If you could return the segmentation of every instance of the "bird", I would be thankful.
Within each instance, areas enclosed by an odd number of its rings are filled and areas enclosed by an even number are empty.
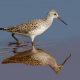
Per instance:
[[[70,56],[66,58],[62,64],[58,65],[55,59],[48,53],[42,50],[43,49],[35,48],[33,45],[32,48],[28,50],[20,52],[17,52],[17,48],[12,51],[16,54],[15,55],[3,60],[2,63],[3,64],[17,63],[22,63],[27,65],[40,66],[47,66],[47,65],[51,67],[53,71],[55,71],[56,74],[60,74],[59,73],[63,66],[66,62],[71,56],[71,53]]]
[[[14,36],[15,34],[26,37],[30,38],[32,42],[32,46],[33,44],[34,38],[39,35],[41,34],[49,28],[52,24],[54,18],[56,18],[60,20],[65,24],[67,25],[59,16],[57,12],[55,10],[52,9],[50,10],[49,11],[47,14],[47,15],[45,19],[38,19],[26,22],[22,24],[15,26],[8,27],[4,28],[0,28],[0,30],[7,31],[12,33],[12,37],[17,41],[17,43],[21,44],[20,43],[16,37]]]

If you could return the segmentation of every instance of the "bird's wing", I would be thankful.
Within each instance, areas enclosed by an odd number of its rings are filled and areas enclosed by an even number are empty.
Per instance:
[[[33,20],[28,22],[15,26],[13,26],[4,28],[4,31],[12,32],[15,33],[13,32],[23,33],[27,33],[31,30],[35,29],[39,24],[40,20],[39,21],[37,20]]]

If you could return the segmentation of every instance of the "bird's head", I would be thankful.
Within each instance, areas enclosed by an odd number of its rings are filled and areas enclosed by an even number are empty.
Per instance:
[[[55,10],[54,11],[53,9],[49,11],[47,16],[54,18],[56,18],[60,20],[65,24],[68,25],[61,19],[60,18],[58,14]]]

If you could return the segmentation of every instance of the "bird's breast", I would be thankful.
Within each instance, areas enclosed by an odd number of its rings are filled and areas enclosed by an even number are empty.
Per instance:
[[[36,36],[41,34],[49,28],[44,25],[39,25],[41,26],[36,27],[36,29],[30,31],[29,33],[33,35],[37,35]]]

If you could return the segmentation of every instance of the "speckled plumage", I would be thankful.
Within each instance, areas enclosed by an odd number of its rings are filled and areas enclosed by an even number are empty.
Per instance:
[[[56,73],[57,75],[59,73],[65,63],[70,57],[71,55],[60,65],[59,64],[58,66],[56,61],[51,55],[44,51],[43,50],[34,48],[34,47],[33,45],[32,49],[25,51],[17,53],[19,52],[16,52],[17,54],[13,56],[2,61],[2,64],[11,63],[23,63],[29,65],[43,66],[45,66],[49,65]]]
[[[60,19],[56,11],[54,10],[50,10],[47,15],[45,19],[39,19],[30,21],[16,26],[13,26],[4,28],[0,28],[0,30],[11,32],[11,33],[16,34],[27,37],[29,37],[32,41],[33,43],[34,38],[39,35],[43,33],[44,31],[50,27],[52,23],[54,18],[58,18],[59,19],[64,23],[67,25],[65,22]],[[17,41],[18,41],[18,40],[17,39]]]

